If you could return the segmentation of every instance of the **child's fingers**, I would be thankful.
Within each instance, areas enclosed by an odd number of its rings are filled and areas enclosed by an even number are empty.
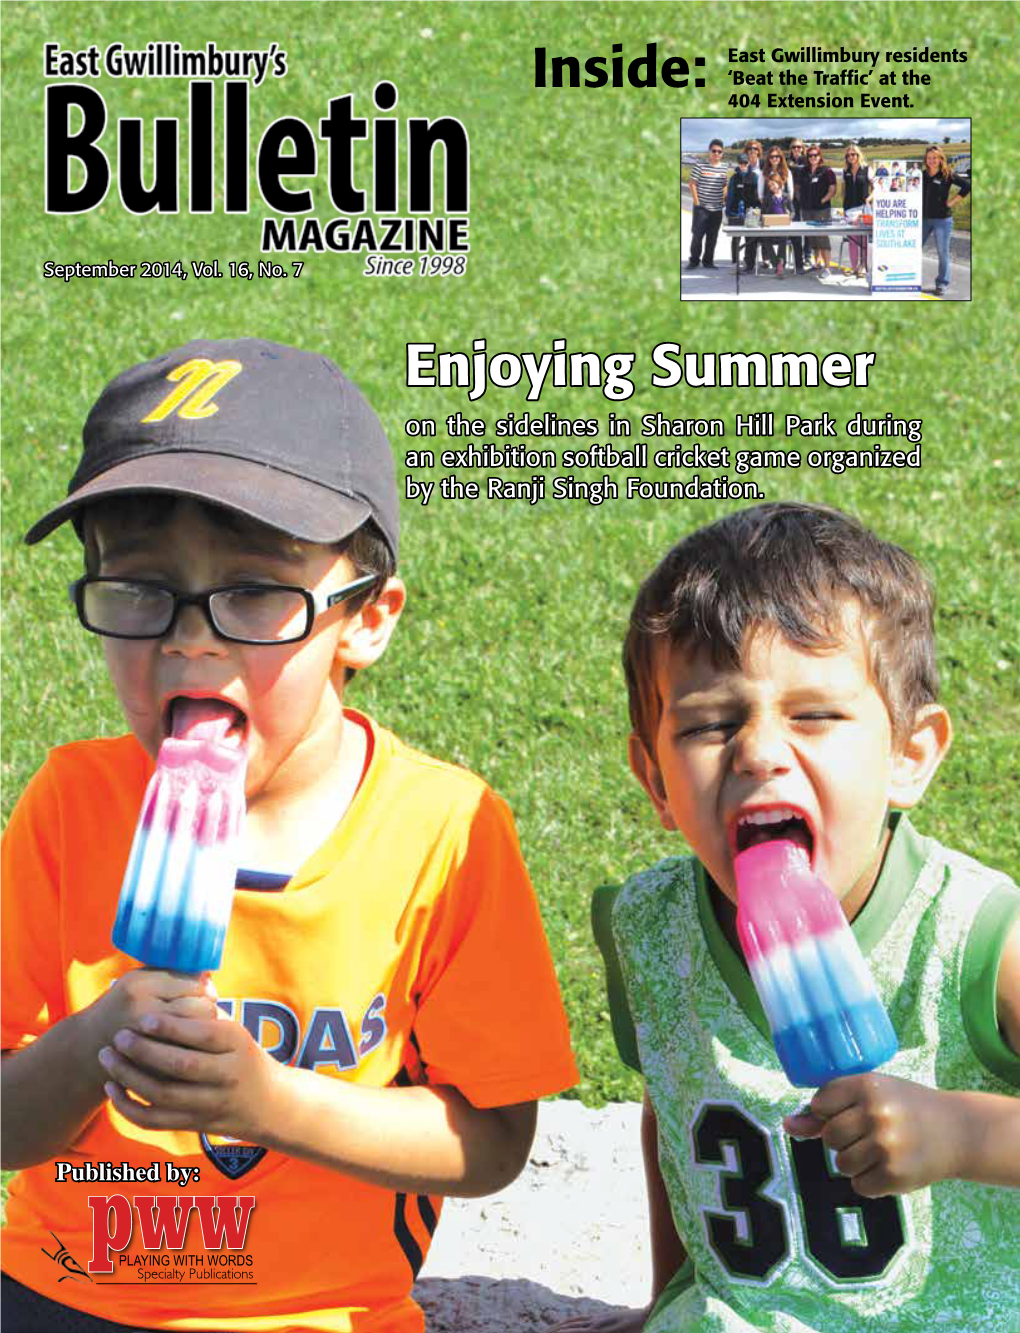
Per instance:
[[[192,1017],[169,1012],[165,1010],[145,1014],[137,1025],[140,1038],[150,1038],[159,1043],[171,1043],[176,1046],[217,1055],[226,1053],[233,1048],[235,1033],[231,1024],[219,1021],[216,1012]],[[127,1050],[126,1045],[120,1044],[122,1049]]]
[[[809,1112],[802,1112],[784,1117],[782,1124],[785,1132],[795,1139],[809,1139],[819,1137],[824,1129],[827,1122]]]
[[[815,1116],[825,1119],[830,1119],[850,1107],[862,1103],[879,1088],[885,1076],[870,1073],[844,1076],[831,1081],[815,1093],[810,1102],[810,1110]]]
[[[99,1053],[99,1061],[105,1073],[124,1090],[152,1105],[162,1104],[166,1095],[166,1083],[155,1073],[143,1069],[122,1057],[111,1047],[103,1047]]]
[[[130,1122],[140,1127],[152,1129],[195,1129],[196,1121],[194,1115],[186,1112],[146,1105],[129,1096],[125,1088],[111,1079],[104,1083],[104,1090],[114,1107]]]
[[[120,1110],[125,1102],[134,1112],[134,1122],[152,1127],[185,1127],[210,1124],[222,1094],[221,1089],[188,1082],[168,1080],[126,1059],[110,1046],[100,1051],[99,1060],[106,1076],[104,1088]],[[142,1112],[165,1112],[169,1119],[148,1118],[138,1119]],[[109,1084],[120,1089],[123,1096],[119,1099],[108,1091]]]
[[[159,1085],[169,1082],[213,1086],[221,1084],[225,1072],[218,1057],[203,1051],[146,1039],[129,1030],[123,1029],[115,1035],[112,1045],[104,1047],[100,1053],[100,1059],[106,1069],[129,1088],[152,1100],[149,1091],[140,1085],[141,1078]]]
[[[868,1136],[871,1128],[869,1118],[861,1107],[853,1106],[825,1122],[821,1136],[827,1148],[841,1153]]]
[[[847,1148],[837,1153],[835,1161],[836,1166],[842,1175],[855,1179],[879,1166],[884,1158],[880,1148],[872,1138],[859,1139]]]
[[[213,1021],[218,1016],[219,1010],[215,1000],[209,996],[185,996],[166,1003],[163,1007],[163,1012],[183,1018]]]

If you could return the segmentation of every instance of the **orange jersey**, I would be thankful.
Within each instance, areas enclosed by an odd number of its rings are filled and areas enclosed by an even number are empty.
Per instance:
[[[369,758],[360,787],[338,827],[279,892],[237,890],[221,968],[214,978],[221,1006],[278,1059],[325,1076],[381,1087],[408,1082],[455,1086],[478,1108],[508,1105],[563,1090],[578,1079],[553,967],[508,808],[475,775],[426,757],[360,715],[347,711],[369,734]],[[191,1133],[146,1130],[128,1123],[105,1101],[78,1141],[58,1158],[20,1172],[11,1184],[3,1246],[3,1271],[49,1298],[116,1322],[151,1328],[219,1330],[330,1330],[334,1333],[419,1333],[425,1325],[409,1291],[441,1211],[439,1198],[400,1194],[271,1150]],[[56,749],[29,785],[10,821],[3,847],[3,1047],[17,1049],[90,1003],[135,962],[111,947],[110,932],[142,794],[154,766],[132,737],[75,744]],[[170,1168],[199,1168],[198,1180],[174,1184]],[[159,1180],[124,1180],[125,1169],[154,1168]],[[94,1178],[75,1180],[58,1162],[89,1170]]]

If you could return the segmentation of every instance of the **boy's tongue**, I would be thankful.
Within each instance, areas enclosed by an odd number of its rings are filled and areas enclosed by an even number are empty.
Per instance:
[[[760,844],[776,841],[785,841],[793,844],[810,857],[812,850],[811,838],[807,825],[800,818],[771,824],[745,826],[737,849],[741,851]]]
[[[171,733],[174,738],[195,741],[225,742],[231,730],[241,719],[240,711],[226,701],[213,698],[179,698],[173,701],[171,716]]]

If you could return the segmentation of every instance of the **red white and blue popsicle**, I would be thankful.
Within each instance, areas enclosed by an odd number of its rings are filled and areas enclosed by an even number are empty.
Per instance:
[[[890,1059],[899,1048],[890,1020],[877,995],[872,978],[836,896],[812,870],[806,851],[792,840],[780,839],[757,844],[737,854],[734,864],[738,891],[737,930],[748,966],[768,1020],[776,1050],[789,1081],[796,1086],[819,1087],[836,1077],[870,1070]]]
[[[237,733],[230,738],[237,712],[218,699],[181,699],[173,702],[172,734],[160,745],[156,770],[147,786],[121,890],[112,938],[114,946],[149,966],[195,973],[219,967],[232,905],[240,837],[245,810],[244,790],[247,752]]]

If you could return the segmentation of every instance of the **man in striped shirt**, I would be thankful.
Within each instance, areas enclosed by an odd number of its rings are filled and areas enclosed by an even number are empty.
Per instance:
[[[690,256],[687,269],[695,269],[702,265],[706,268],[715,268],[714,251],[722,219],[723,201],[728,169],[722,161],[723,143],[714,138],[709,145],[709,163],[696,163],[691,172],[690,185],[694,206]]]

